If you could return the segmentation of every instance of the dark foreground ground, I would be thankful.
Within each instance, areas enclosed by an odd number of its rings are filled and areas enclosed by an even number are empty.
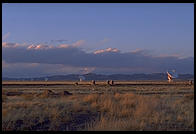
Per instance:
[[[154,82],[155,84],[146,84],[143,80],[143,84],[126,82],[119,82],[111,86],[107,85],[102,82],[96,85],[92,85],[88,82],[84,83],[79,83],[79,85],[74,85],[75,82],[68,82],[68,84],[56,83],[50,84],[42,82],[37,84],[27,83],[3,83],[2,92],[2,131],[22,130],[51,131],[49,130],[68,131],[93,130],[121,130],[127,131],[150,130],[160,131],[161,130],[171,130],[194,131],[194,84],[190,85],[185,82],[173,84],[166,84],[159,82]]]

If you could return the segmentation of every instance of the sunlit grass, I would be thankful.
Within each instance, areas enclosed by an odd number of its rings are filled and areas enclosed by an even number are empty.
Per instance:
[[[95,89],[104,91],[102,94],[89,90],[90,87],[80,87],[72,86],[72,91],[70,86],[67,88],[59,89],[52,88],[52,91],[57,95],[48,95],[46,89],[50,89],[49,87],[41,90],[31,88],[24,90],[13,88],[15,90],[3,88],[2,101],[2,131],[17,130],[36,130],[40,131],[45,130],[49,131],[54,130],[66,131],[71,130],[118,130],[125,131],[129,130],[133,131],[144,130],[189,130],[194,131],[194,100],[193,87],[187,86],[178,87],[172,86],[173,87],[166,86],[158,87],[154,86],[132,87],[94,87]],[[150,92],[148,91],[158,92],[164,89],[170,93],[166,94],[154,94],[142,95],[138,94],[138,89],[141,93]],[[17,91],[24,92],[20,95],[10,96],[6,96],[6,92]],[[93,92],[89,94],[84,94],[74,93],[74,90],[84,90]],[[64,95],[60,94],[64,89],[69,89],[74,95]],[[178,94],[178,91],[185,91],[188,93],[182,93]],[[173,94],[173,88],[175,91]],[[106,90],[107,88],[111,90]]]

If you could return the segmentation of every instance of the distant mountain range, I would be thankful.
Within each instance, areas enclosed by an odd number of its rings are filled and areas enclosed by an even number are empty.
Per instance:
[[[128,74],[130,75],[122,74],[118,74],[106,75],[90,73],[88,74],[81,75],[77,74],[61,75],[48,76],[44,77],[28,78],[14,78],[2,77],[2,80],[16,80],[35,81],[39,81],[43,80],[54,81],[71,80],[77,81],[78,79],[79,81],[79,76],[81,76],[85,77],[85,80],[167,80],[167,74],[163,73],[159,73],[145,74]],[[194,79],[194,75],[192,74],[179,74],[179,77],[176,79],[183,80],[192,80]]]

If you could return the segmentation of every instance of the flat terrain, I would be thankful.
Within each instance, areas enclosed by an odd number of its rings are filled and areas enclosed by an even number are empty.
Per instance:
[[[166,81],[114,81],[114,85],[109,85],[104,81],[96,81],[94,86],[91,81],[85,81],[76,83],[76,81],[27,81],[29,82],[23,81],[22,82],[16,81],[3,81],[2,94],[2,131],[17,130],[31,130],[42,131],[44,130],[48,131],[52,130],[67,131],[90,130],[135,130],[133,131],[142,130],[153,130],[157,131],[164,130],[174,130],[194,131],[194,84],[190,85],[188,81],[176,81],[169,83]]]
[[[47,86],[54,85],[72,85],[76,83],[77,82],[78,82],[79,85],[92,85],[92,81],[6,81],[2,81],[2,84],[5,85],[34,85],[32,86],[37,85],[49,85]],[[114,81],[114,85],[188,85],[189,83],[189,81],[185,80],[187,81],[180,80],[176,80],[170,83],[169,82],[165,80],[163,81],[158,81],[144,80],[142,81]],[[96,81],[95,84],[98,85],[107,85],[107,82],[105,81]]]

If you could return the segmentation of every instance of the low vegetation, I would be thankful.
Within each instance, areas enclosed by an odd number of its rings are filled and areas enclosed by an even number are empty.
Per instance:
[[[169,94],[139,94],[145,91],[150,87],[140,87],[140,92],[120,92],[120,89],[113,92],[107,91],[99,93],[94,91],[91,93],[74,93],[72,94],[68,92],[64,93],[64,90],[49,90],[43,89],[43,91],[37,90],[37,92],[23,92],[23,94],[17,94],[10,96],[5,95],[10,91],[4,88],[3,89],[2,100],[3,98],[2,107],[2,130],[5,131],[19,130],[54,131],[77,131],[84,130],[91,131],[114,130],[130,131],[149,130],[157,131],[164,130],[171,130],[194,131],[194,98],[193,87],[187,87],[187,90],[192,91],[192,93],[181,94],[177,94],[177,92],[173,92]],[[125,87],[122,89],[133,89],[129,87]],[[180,91],[184,89],[177,89]]]

